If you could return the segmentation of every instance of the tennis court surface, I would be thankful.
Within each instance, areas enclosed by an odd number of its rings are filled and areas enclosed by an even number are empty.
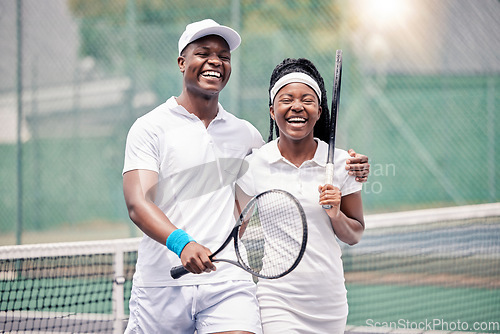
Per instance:
[[[343,256],[350,311],[347,332],[352,334],[367,333],[499,333],[500,311],[500,203],[366,216],[367,231],[360,243],[352,247],[343,245]],[[11,246],[0,247],[0,332],[17,333],[122,333],[128,317],[128,302],[140,238],[118,240]]]

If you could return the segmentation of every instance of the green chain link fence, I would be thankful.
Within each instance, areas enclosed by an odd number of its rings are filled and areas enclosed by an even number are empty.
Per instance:
[[[402,0],[398,1],[342,0],[215,0],[210,2],[158,0],[3,0],[0,4],[0,224],[1,244],[15,244],[16,225],[21,224],[23,233],[39,236],[45,231],[51,232],[90,226],[99,234],[98,226],[111,225],[112,236],[135,235],[124,204],[121,185],[121,173],[126,134],[133,121],[181,90],[181,75],[177,66],[177,41],[186,24],[209,17],[240,32],[243,42],[232,58],[233,70],[231,79],[221,96],[221,103],[231,112],[252,122],[267,139],[269,122],[267,96],[269,77],[275,65],[286,57],[307,57],[319,67],[330,93],[336,48],[344,50],[344,61],[337,145],[345,149],[351,148],[370,157],[371,174],[363,192],[366,213],[482,203],[498,201],[499,165],[500,45],[500,2],[496,0],[472,1]],[[22,115],[19,132],[16,123],[18,114]]]

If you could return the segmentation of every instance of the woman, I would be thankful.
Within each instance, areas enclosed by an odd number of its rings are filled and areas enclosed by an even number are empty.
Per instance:
[[[340,149],[335,149],[335,171],[333,185],[324,184],[329,122],[329,113],[323,79],[313,64],[308,59],[286,59],[273,70],[270,82],[269,95],[270,115],[271,119],[269,142],[247,158],[250,170],[237,182],[245,194],[254,195],[269,189],[278,188],[292,193],[301,203],[306,213],[308,224],[308,242],[305,254],[297,268],[285,277],[275,280],[260,280],[257,285],[257,293],[260,306],[264,333],[344,333],[348,311],[340,247],[336,239],[351,245],[358,243],[364,230],[364,225],[360,183],[350,176],[344,166],[350,154]],[[279,137],[273,141],[273,127]],[[321,205],[331,205],[331,209],[323,209]]]

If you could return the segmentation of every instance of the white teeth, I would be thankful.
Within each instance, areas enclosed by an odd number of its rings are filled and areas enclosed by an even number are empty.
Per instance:
[[[303,118],[297,117],[292,118],[288,119],[288,122],[298,122],[305,123],[306,120]]]
[[[203,76],[209,76],[219,78],[221,77],[221,74],[217,72],[213,71],[207,71],[202,73]]]

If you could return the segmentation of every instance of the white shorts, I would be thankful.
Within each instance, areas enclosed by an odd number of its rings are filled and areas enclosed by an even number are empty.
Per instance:
[[[228,331],[246,331],[257,334],[262,334],[259,309],[256,297],[256,285],[250,281],[229,281],[214,284],[164,287],[139,287],[133,286],[129,305],[130,309],[130,316],[125,333],[132,333],[193,334],[196,329],[196,334],[204,334]]]

